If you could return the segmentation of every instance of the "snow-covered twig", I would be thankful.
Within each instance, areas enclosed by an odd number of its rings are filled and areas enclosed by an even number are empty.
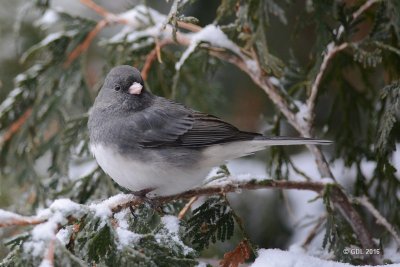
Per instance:
[[[222,184],[210,185],[186,191],[175,195],[165,196],[158,196],[150,198],[158,203],[167,203],[175,200],[184,199],[189,199],[195,197],[210,195],[214,195],[232,192],[242,189],[253,190],[265,188],[293,189],[302,190],[310,190],[320,193],[325,189],[325,184],[317,182],[301,181],[271,180],[249,180],[241,182],[234,182],[228,181]],[[78,218],[82,218],[87,212],[93,212],[100,217],[110,217],[113,213],[117,213],[124,209],[142,204],[145,200],[130,194],[119,194],[103,201],[99,204],[81,205],[74,203],[69,200],[57,200],[49,207],[59,206],[58,202],[69,203],[65,205],[67,212],[61,213],[68,215],[68,223],[73,223]],[[27,217],[6,211],[0,210],[0,227],[46,223],[45,222],[59,211],[56,209],[45,217]],[[80,214],[76,218],[70,216],[71,212],[70,210],[74,210],[74,214]]]
[[[15,213],[3,210],[0,209],[0,227],[17,226],[35,225],[38,224],[45,222],[46,220],[45,218],[33,217],[20,215]]]

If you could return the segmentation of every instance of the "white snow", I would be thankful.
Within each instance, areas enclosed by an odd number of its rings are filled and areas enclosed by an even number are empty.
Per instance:
[[[280,83],[279,79],[278,79],[275,77],[270,77],[269,80],[274,86],[280,87]]]
[[[151,8],[147,7],[143,5],[138,5],[132,9],[118,15],[119,19],[124,19],[127,21],[127,25],[119,32],[109,39],[108,43],[116,43],[124,41],[125,37],[128,42],[133,42],[141,38],[148,37],[155,37],[160,34],[164,34],[171,33],[170,27],[168,27],[163,31],[163,24],[166,19],[166,16]]]
[[[245,59],[243,58],[247,67],[253,74],[257,75],[259,73],[259,69],[257,61],[252,59]]]
[[[161,221],[164,226],[164,228],[167,232],[167,234],[162,234],[162,233],[154,235],[158,243],[159,242],[168,242],[168,238],[170,238],[181,247],[183,248],[183,252],[185,256],[186,255],[194,251],[193,250],[193,249],[185,245],[179,237],[179,219],[175,216],[170,215],[166,215],[161,218]]]
[[[51,26],[58,21],[59,17],[58,13],[54,10],[50,9],[47,9],[43,15],[36,21],[35,20],[34,26],[42,27],[43,28],[47,28]]]
[[[125,216],[129,216],[128,211],[129,210],[124,210],[120,212],[115,214],[114,217],[117,221],[116,233],[117,233],[119,243],[118,244],[117,249],[121,249],[126,246],[130,245],[139,241],[143,236],[144,235],[138,234],[133,232],[128,229],[129,226]]]
[[[70,240],[72,232],[70,229],[60,229],[56,235],[56,237],[60,242],[60,243],[64,245],[64,246],[68,244]]]
[[[59,212],[65,217],[72,216],[77,219],[81,218],[86,212],[85,206],[78,204],[74,202],[69,199],[64,198],[62,199],[58,199],[53,202],[50,206],[49,209],[54,212]]]
[[[277,249],[261,249],[258,251],[259,255],[251,267],[350,267],[355,266],[347,263],[343,263],[327,260],[323,260],[315,257],[309,256],[300,252],[294,252],[284,251]],[[389,265],[378,265],[374,267],[399,267],[400,264],[393,264]],[[362,267],[367,267],[370,265],[359,266]]]
[[[22,88],[18,88],[20,87],[13,89],[8,95],[6,99],[1,103],[0,108],[0,114],[3,114],[9,110],[12,109],[12,105],[18,95],[22,93]],[[15,80],[22,79],[22,76],[18,75]]]
[[[75,34],[77,32],[74,30],[70,30],[72,31],[63,31],[51,33],[46,36],[37,46],[46,46],[51,43],[58,39],[59,39],[64,36],[71,36]]]
[[[57,212],[44,223],[38,225],[33,228],[32,233],[32,238],[35,240],[48,240],[52,239],[55,235],[59,224],[64,224],[68,221],[67,220],[62,214]]]
[[[128,24],[132,27],[136,29],[138,28],[147,26],[153,24],[151,23],[157,24],[165,22],[166,16],[160,13],[154,9],[147,7],[144,5],[137,5],[136,7],[123,13],[119,14],[119,18],[127,20]]]
[[[41,267],[53,267],[54,265],[47,259],[43,259],[40,265],[38,266]]]
[[[0,209],[0,223],[3,223],[9,221],[17,220],[22,218],[24,217],[20,215],[15,213]]]
[[[307,126],[308,113],[309,111],[307,105],[301,101],[295,100],[294,102],[296,105],[299,111],[295,114],[296,120],[300,125],[302,128],[306,128]]]
[[[243,57],[239,47],[226,36],[219,27],[212,24],[209,24],[201,30],[199,32],[195,33],[189,35],[191,40],[190,44],[181,56],[180,60],[176,63],[175,67],[178,72],[179,70],[190,55],[194,52],[198,45],[202,42],[209,42],[212,46],[227,49],[235,53],[241,57]]]
[[[161,218],[161,220],[165,227],[168,231],[169,232],[173,234],[178,234],[179,228],[179,219],[175,216],[170,215],[166,215]]]
[[[103,220],[103,224],[112,214],[112,210],[111,209],[116,207],[117,205],[129,202],[133,200],[136,197],[130,194],[125,194],[121,193],[107,199],[99,203],[95,204],[90,204],[89,209],[95,213],[95,216],[99,217]]]
[[[66,238],[66,233],[62,231],[56,231],[60,226],[65,225],[68,221],[67,217],[72,216],[78,219],[82,217],[86,212],[86,208],[83,206],[74,202],[69,199],[58,199],[51,204],[49,208],[45,209],[39,210],[36,217],[40,219],[47,219],[47,221],[43,223],[37,225],[32,229],[31,236],[31,240],[25,242],[23,248],[26,252],[30,253],[35,256],[42,255],[47,246],[49,241],[57,237],[60,241]]]

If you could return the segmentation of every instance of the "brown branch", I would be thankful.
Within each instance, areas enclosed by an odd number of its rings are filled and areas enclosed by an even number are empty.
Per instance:
[[[368,9],[374,4],[379,2],[382,0],[369,0],[365,2],[358,10],[353,13],[353,20],[357,19],[358,17]]]
[[[46,221],[46,219],[41,219],[29,217],[19,216],[16,218],[15,218],[8,220],[0,221],[0,228],[3,227],[16,226],[20,226],[35,225],[40,224]]]
[[[109,11],[102,7],[97,4],[91,0],[80,0],[81,3],[85,5],[89,8],[93,10],[97,13],[103,17],[106,17],[112,14]]]
[[[357,236],[363,249],[367,249],[376,248],[376,245],[373,241],[371,236],[358,212],[355,210],[346,194],[344,193],[342,189],[335,185],[330,189],[332,190],[330,195],[333,204],[341,213],[350,225]],[[366,258],[370,260],[374,264],[382,264],[382,255],[373,255],[366,255]]]
[[[315,79],[311,87],[310,95],[307,101],[308,111],[308,115],[307,120],[309,133],[311,136],[314,122],[315,113],[314,111],[316,102],[316,98],[318,93],[319,87],[322,80],[323,76],[327,69],[329,63],[334,56],[340,51],[345,49],[350,45],[347,43],[343,43],[339,45],[335,45],[334,43],[330,43],[325,54],[319,70]],[[374,4],[381,0],[368,0],[356,11],[352,15],[353,20],[355,20],[368,9]],[[343,28],[337,28],[338,36],[343,32]]]
[[[338,46],[334,46],[334,45],[335,44],[331,43],[327,50],[322,62],[318,73],[311,87],[311,92],[309,97],[307,101],[308,111],[308,115],[307,119],[308,129],[311,135],[311,130],[313,127],[315,116],[315,108],[316,100],[320,84],[322,80],[322,78],[324,74],[327,69],[328,65],[331,60],[338,52],[343,50],[348,47],[348,43],[344,43]]]
[[[387,231],[391,234],[398,245],[400,248],[400,238],[394,226],[389,223],[380,213],[373,205],[373,204],[369,202],[367,197],[360,197],[355,199],[356,203],[358,203],[365,207],[375,218],[377,223],[381,225],[386,228]]]
[[[233,183],[228,183],[224,185],[207,186],[186,191],[175,195],[167,196],[160,196],[152,198],[155,202],[160,203],[166,203],[170,202],[174,200],[183,199],[189,199],[196,196],[205,196],[221,194],[225,193],[234,192],[238,190],[238,189],[253,190],[265,188],[293,189],[302,190],[309,190],[314,191],[318,193],[322,192],[325,186],[323,183],[315,182],[311,182],[279,180],[264,180],[260,181],[254,180],[250,180],[252,181]],[[114,212],[116,213],[131,206],[136,206],[143,203],[143,199],[139,198],[134,198],[133,200],[123,203],[119,203],[110,209]]]
[[[11,125],[7,130],[2,137],[0,141],[0,146],[10,140],[15,133],[21,128],[30,116],[32,112],[32,108],[28,108],[16,121],[11,124]]]
[[[99,21],[86,37],[84,41],[80,44],[69,54],[67,59],[65,63],[64,62],[64,67],[68,67],[79,55],[86,51],[98,33],[110,23],[105,19]]]
[[[177,24],[179,28],[180,26],[180,28],[188,30],[192,32],[197,32],[201,30],[203,28],[199,26],[194,24],[181,21],[178,21]]]
[[[157,46],[157,42],[155,47],[147,56],[141,72],[141,77],[142,75],[143,80],[147,80],[148,76],[148,74],[154,61],[158,58],[158,53],[160,53],[161,48],[169,44],[172,44],[174,40],[170,39],[165,39],[160,42],[159,41]]]
[[[48,264],[44,266],[54,266],[54,261],[55,243],[55,236],[54,238],[50,240],[47,248],[45,252],[45,254],[42,263],[44,262]]]
[[[256,180],[252,180],[244,182],[228,182],[223,185],[211,185],[190,190],[175,195],[165,196],[157,196],[150,199],[161,204],[181,199],[190,199],[194,197],[214,195],[223,194],[231,192],[235,192],[239,189],[253,190],[269,188],[288,189],[305,190],[309,190],[320,193],[324,190],[325,184],[317,182],[303,181],[273,180],[264,180],[260,181]],[[117,201],[108,199],[99,204],[101,205],[108,201],[107,207],[114,213],[117,213],[124,209],[142,204],[146,199],[143,198],[127,195],[123,200]],[[0,227],[23,225],[33,225],[43,223],[47,221],[47,219],[39,219],[32,217],[26,217],[15,214],[15,216],[9,220],[1,222],[0,220]],[[68,219],[68,223],[73,223],[77,219],[71,216]]]

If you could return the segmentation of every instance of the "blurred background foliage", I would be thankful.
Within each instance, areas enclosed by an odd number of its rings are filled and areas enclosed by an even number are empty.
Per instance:
[[[365,1],[237,1],[233,0],[207,1],[197,0],[183,4],[179,14],[197,18],[199,27],[217,22],[226,34],[242,47],[254,47],[265,73],[277,81],[280,90],[295,110],[300,102],[305,100],[322,61],[322,56],[329,43],[351,42],[351,46],[333,58],[322,81],[316,109],[316,136],[334,140],[335,145],[325,151],[333,162],[340,160],[345,167],[352,167],[355,171],[350,174],[342,172],[341,182],[352,195],[369,197],[384,216],[398,229],[400,225],[399,200],[400,185],[398,172],[392,156],[400,137],[399,116],[400,86],[398,82],[400,71],[400,4],[395,0],[380,1],[354,22],[350,16]],[[63,66],[67,57],[94,27],[99,16],[76,1],[3,1],[0,16],[0,134],[4,135],[7,129],[24,114],[28,117],[20,129],[1,144],[0,157],[1,166],[0,207],[31,215],[37,208],[48,206],[54,198],[67,197],[79,203],[86,203],[111,196],[122,190],[95,165],[88,150],[86,126],[88,110],[92,104],[106,72],[115,65],[127,64],[142,68],[148,54],[154,47],[154,43],[145,37],[131,42],[124,38],[114,43],[111,39],[123,26],[111,26],[102,31],[87,51],[68,67]],[[196,49],[177,74],[175,65],[185,48],[177,45],[163,47],[161,54],[163,64],[154,62],[146,82],[153,93],[177,100],[194,108],[223,118],[244,130],[261,132],[270,135],[298,135],[282,116],[263,91],[254,84],[248,76],[233,66],[208,55],[207,49]],[[286,248],[291,242],[295,228],[286,220],[290,213],[284,192],[262,194],[250,192],[232,198],[232,204],[244,218],[249,217],[244,223],[253,242],[260,247]],[[291,156],[300,153],[303,148],[273,148],[251,157],[265,164],[269,176],[274,179],[290,179],[290,173],[295,173]],[[142,3],[167,15],[172,4],[165,1],[120,1],[95,1],[113,13],[121,13]],[[218,256],[234,247],[240,239],[236,234],[230,243],[219,243],[202,252],[206,256]],[[373,234],[383,244],[391,239],[382,228],[375,228]],[[338,238],[344,231],[352,231],[343,226],[347,230],[326,231],[337,238],[329,238],[330,242],[357,242]],[[308,165],[315,164],[310,156],[305,166],[297,166],[311,176]],[[374,219],[360,209],[370,228]],[[372,161],[374,166],[367,174],[363,165]],[[8,249],[2,246],[0,254],[5,255]],[[11,232],[5,231],[1,235],[8,236]],[[338,220],[338,225],[347,224]]]

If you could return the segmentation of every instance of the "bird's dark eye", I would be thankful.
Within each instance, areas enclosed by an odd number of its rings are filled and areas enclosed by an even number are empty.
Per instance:
[[[114,87],[115,91],[118,91],[122,88],[118,85],[117,85]]]

